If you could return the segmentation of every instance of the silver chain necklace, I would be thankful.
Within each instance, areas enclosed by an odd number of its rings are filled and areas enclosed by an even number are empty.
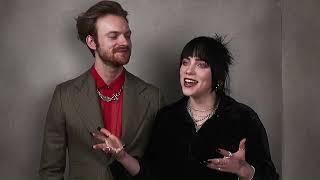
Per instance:
[[[197,116],[193,114],[195,113],[193,113],[191,108],[189,107],[187,107],[188,112],[192,118],[195,123],[203,121],[208,119],[212,117],[212,116],[215,112],[215,109],[214,109],[209,113],[208,114],[203,116],[198,116],[201,117],[200,119],[195,117]]]
[[[214,107],[207,110],[202,110],[194,109],[190,104],[190,99],[187,104],[187,110],[189,114],[193,120],[195,126],[197,131],[199,130],[204,123],[214,115],[219,105],[219,103]],[[212,111],[206,115],[202,116],[198,116],[202,118],[196,118],[196,115],[191,111],[196,111],[203,112]]]
[[[114,101],[118,100],[120,95],[121,95],[123,88],[123,86],[122,86],[119,91],[113,94],[112,97],[104,96],[97,88],[97,93],[102,100],[108,102]]]

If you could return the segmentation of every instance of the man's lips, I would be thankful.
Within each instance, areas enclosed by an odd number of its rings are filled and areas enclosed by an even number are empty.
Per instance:
[[[115,48],[113,52],[115,53],[119,52],[120,53],[126,53],[130,51],[130,48],[128,47],[118,47],[120,48]]]

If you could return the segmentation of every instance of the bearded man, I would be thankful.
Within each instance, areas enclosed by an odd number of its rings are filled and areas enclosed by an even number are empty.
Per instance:
[[[102,179],[106,180],[130,178],[125,170],[117,164],[114,157],[103,152],[93,150],[92,145],[99,143],[90,135],[98,128],[103,127],[119,138],[126,146],[126,152],[137,159],[141,158],[148,142],[156,114],[162,105],[161,97],[159,89],[145,82],[127,71],[123,66],[129,62],[132,47],[131,38],[131,31],[128,24],[127,13],[119,3],[111,1],[101,1],[91,7],[76,19],[79,39],[89,48],[94,58],[94,64],[88,71],[76,78],[58,85],[55,90],[47,115],[44,133],[44,139],[39,173],[42,179],[65,179],[66,153],[68,151],[69,179]]]

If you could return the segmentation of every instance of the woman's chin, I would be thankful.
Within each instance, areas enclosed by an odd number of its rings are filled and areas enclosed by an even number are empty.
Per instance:
[[[194,95],[194,91],[193,91],[189,89],[182,89],[182,92],[184,96],[190,96]]]

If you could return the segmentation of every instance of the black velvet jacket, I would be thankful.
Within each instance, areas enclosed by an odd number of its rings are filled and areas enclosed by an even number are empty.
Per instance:
[[[254,179],[258,179],[275,180],[279,178],[270,156],[268,141],[266,132],[258,116],[252,109],[245,105],[237,102],[229,96],[222,96],[220,103],[215,115],[205,122],[197,133],[193,122],[186,109],[188,97],[185,97],[175,103],[165,107],[158,113],[149,148],[147,149],[145,158],[141,162],[141,170],[138,176],[148,179],[189,179],[200,180],[204,179],[217,180],[236,180],[239,178],[234,174],[220,172],[206,167],[201,162],[211,158],[223,157],[217,151],[218,148],[222,148],[232,152],[238,151],[240,139],[246,138],[246,161],[250,164],[255,167],[255,174]]]

